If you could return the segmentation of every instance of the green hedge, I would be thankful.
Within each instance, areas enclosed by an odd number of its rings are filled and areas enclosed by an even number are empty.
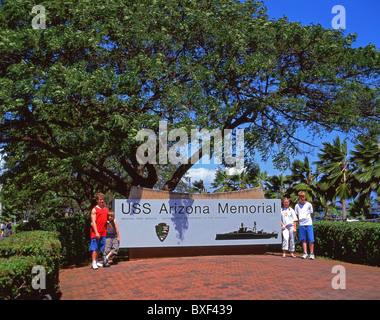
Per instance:
[[[19,299],[37,299],[48,295],[52,298],[56,298],[59,293],[59,271],[61,246],[57,232],[31,231],[17,233],[6,239],[0,241],[0,300]],[[32,268],[36,266],[41,266],[45,269],[46,282],[46,289],[33,289],[32,284],[32,279],[40,274],[40,272],[32,273]]]
[[[380,223],[362,222],[323,221],[318,221],[313,223],[314,234],[315,238],[315,253],[317,257],[324,257],[347,262],[363,264],[375,266],[380,266]],[[282,252],[281,248],[281,244],[277,245],[267,245],[267,251]],[[298,225],[295,242],[296,246],[296,252],[302,253],[302,246],[298,239]],[[307,249],[309,253],[309,245]]]
[[[338,260],[369,265],[380,266],[380,223],[362,222],[349,222],[327,221],[319,221],[313,223],[315,238],[315,255],[323,256]]]
[[[54,231],[59,233],[59,239],[61,243],[61,262],[63,265],[76,264],[86,261],[89,257],[90,231],[90,217],[88,216],[77,215],[75,216],[60,218],[50,218],[42,220],[33,220],[27,223],[23,224],[17,226],[16,232],[21,231],[41,230],[48,231]]]
[[[61,243],[61,264],[64,265],[80,264],[86,261],[88,261],[91,256],[89,249],[90,241],[90,217],[85,215],[77,215],[73,216],[60,218],[49,218],[42,220],[33,220],[27,223],[18,225],[16,231],[16,232],[23,231],[39,230],[50,231],[55,231],[59,233],[59,239]],[[120,258],[123,256],[128,256],[128,250],[125,248],[120,248],[118,256]]]

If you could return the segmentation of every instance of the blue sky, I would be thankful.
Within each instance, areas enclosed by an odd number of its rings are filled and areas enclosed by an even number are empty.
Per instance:
[[[325,28],[333,28],[332,21],[341,12],[332,13],[332,9],[337,5],[343,6],[345,10],[345,34],[356,33],[358,38],[352,47],[365,46],[369,44],[374,44],[380,51],[380,0],[288,0],[268,0],[264,1],[267,10],[268,17],[277,19],[285,16],[291,21],[301,22],[303,25],[314,24],[320,24]],[[195,165],[189,172],[193,182],[203,177],[206,187],[210,192],[209,185],[213,179],[216,166],[211,164],[209,165]],[[270,162],[264,163],[257,159],[262,171],[266,171],[271,175],[281,173],[275,170]],[[327,141],[331,142],[340,133],[333,133],[328,135],[319,141],[315,140],[312,142],[320,146],[322,142]],[[310,162],[316,161],[319,148],[308,149]],[[352,144],[348,143],[349,150],[352,150]],[[301,155],[296,158],[303,160],[304,156]],[[340,134],[342,141],[345,137]],[[285,174],[290,173],[287,170]]]
[[[370,43],[375,44],[379,49],[380,45],[380,0],[374,0],[303,0],[266,0],[264,2],[268,10],[267,14],[272,18],[279,18],[285,15],[291,21],[295,21],[300,22],[305,25],[313,23],[320,24],[326,28],[332,28],[332,20],[336,14],[331,13],[332,9],[335,5],[341,5],[345,8],[346,14],[346,33],[358,33],[357,43],[353,46],[364,46]]]

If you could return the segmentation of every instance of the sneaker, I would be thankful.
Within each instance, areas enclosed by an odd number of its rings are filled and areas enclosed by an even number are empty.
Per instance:
[[[286,258],[286,254],[283,254],[282,257],[285,258]]]
[[[290,254],[292,258],[296,258],[296,256],[292,253]]]
[[[92,268],[93,270],[97,270],[98,269],[98,265],[97,265],[96,261],[93,261],[92,264]]]
[[[96,263],[98,267],[103,267],[103,263],[99,262]]]
[[[110,267],[110,263],[109,265],[108,260],[107,258],[104,258],[103,263],[103,267]]]
[[[312,253],[311,253],[309,258],[310,260],[314,260],[315,258],[314,254]]]
[[[302,259],[307,259],[308,255],[309,254],[305,253],[302,255]]]

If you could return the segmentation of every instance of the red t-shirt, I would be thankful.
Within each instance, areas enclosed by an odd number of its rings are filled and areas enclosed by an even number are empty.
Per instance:
[[[107,214],[109,209],[107,207],[103,207],[102,209],[97,206],[95,207],[96,213],[96,219],[95,219],[97,230],[101,238],[106,236],[106,234]],[[91,239],[95,238],[95,234],[93,228],[91,227],[90,231]]]

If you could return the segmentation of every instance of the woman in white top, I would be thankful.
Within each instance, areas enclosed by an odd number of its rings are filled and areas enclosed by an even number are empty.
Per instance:
[[[282,257],[286,258],[286,251],[289,250],[291,257],[295,257],[294,253],[295,249],[295,241],[296,225],[297,217],[294,210],[289,207],[289,198],[282,198],[283,207],[281,210],[281,220],[283,240],[282,245],[283,254]]]

